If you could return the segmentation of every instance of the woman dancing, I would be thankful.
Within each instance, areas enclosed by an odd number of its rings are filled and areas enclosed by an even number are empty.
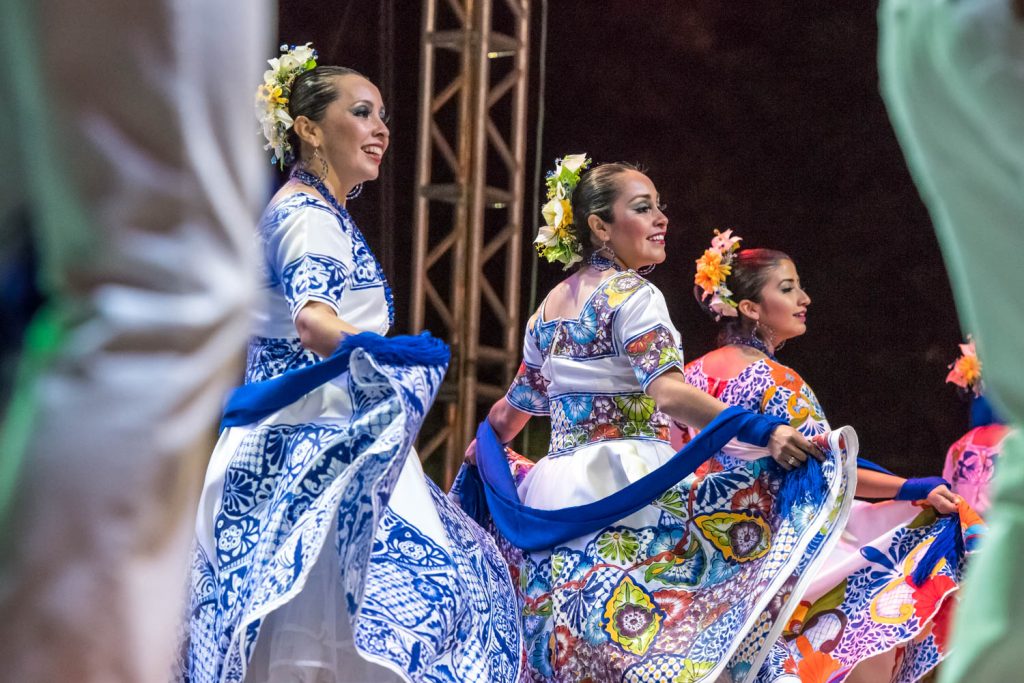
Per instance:
[[[946,381],[959,387],[971,400],[971,429],[954,443],[948,450],[942,476],[951,483],[951,489],[981,515],[985,515],[990,505],[990,491],[991,481],[1006,438],[1010,432],[1009,428],[994,411],[983,394],[982,371],[973,340],[969,337],[967,342],[960,345],[962,355],[952,365]]]
[[[944,599],[958,588],[963,547],[947,549],[952,561],[935,562],[926,552],[963,533],[972,542],[979,521],[939,477],[904,480],[862,459],[857,475],[856,496],[890,501],[877,504],[855,501],[842,541],[815,575],[788,627],[792,659],[779,663],[805,681],[865,680],[916,681],[943,658],[947,612]],[[703,307],[720,324],[719,348],[687,365],[687,382],[728,404],[781,417],[808,437],[827,432],[829,425],[814,392],[795,370],[777,362],[774,353],[783,343],[805,334],[810,298],[803,289],[794,261],[782,252],[766,249],[739,249],[739,239],[728,232],[718,236],[697,262],[696,292]],[[919,499],[929,503],[924,509],[910,503]],[[959,511],[959,516],[937,517]],[[845,679],[860,664],[855,675]]]
[[[249,347],[245,384],[229,401],[220,438],[209,467],[197,521],[188,628],[180,676],[187,681],[517,681],[520,644],[517,610],[507,570],[491,539],[425,478],[411,443],[444,375],[448,350],[426,337],[383,339],[394,318],[391,293],[381,269],[344,205],[363,182],[375,179],[390,142],[387,119],[378,88],[349,68],[317,65],[309,45],[290,48],[271,63],[259,95],[261,121],[276,163],[295,163],[290,179],[270,201],[259,226],[267,283],[256,334]]]
[[[526,326],[523,364],[508,393],[493,406],[473,445],[452,494],[495,533],[508,561],[522,601],[528,680],[542,681],[751,680],[783,624],[762,614],[771,603],[788,604],[788,583],[835,540],[845,503],[844,454],[837,449],[825,456],[783,421],[732,408],[685,384],[679,335],[667,312],[664,296],[642,276],[664,259],[668,223],[652,180],[628,164],[603,164],[588,170],[584,154],[563,158],[548,178],[547,222],[536,242],[543,257],[580,268],[550,291]],[[781,473],[804,466],[809,457],[825,458],[826,489],[805,507],[806,522],[771,512]],[[549,452],[536,465],[502,447],[535,415],[549,416],[552,430]],[[696,478],[692,471],[727,444],[761,464],[736,459],[737,467]],[[671,419],[707,425],[701,437],[677,455],[668,440]]]

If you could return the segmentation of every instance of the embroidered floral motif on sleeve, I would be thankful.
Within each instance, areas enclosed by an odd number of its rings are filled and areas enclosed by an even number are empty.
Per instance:
[[[291,312],[294,316],[310,300],[322,301],[339,310],[348,275],[348,269],[344,263],[330,256],[319,254],[307,253],[287,265],[282,273],[282,282]]]
[[[628,340],[625,345],[626,354],[641,385],[645,389],[651,381],[673,367],[682,369],[682,357],[670,331],[663,325],[658,325],[652,329]]]
[[[511,405],[519,410],[534,415],[548,415],[549,407],[547,392],[548,382],[544,377],[539,367],[532,367],[523,362],[507,393],[506,398]]]

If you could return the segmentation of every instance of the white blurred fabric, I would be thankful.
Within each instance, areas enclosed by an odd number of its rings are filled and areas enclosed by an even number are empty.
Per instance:
[[[201,478],[224,392],[239,379],[256,279],[253,228],[266,184],[266,164],[253,116],[253,92],[272,48],[275,3],[270,0],[91,0],[5,0],[0,6],[0,32],[8,49],[2,80],[7,104],[0,139],[6,157],[0,173],[0,219],[27,208],[42,261],[42,284],[50,299],[46,315],[62,330],[62,345],[13,400],[32,403],[33,422],[26,449],[1,456],[21,459],[14,501],[2,523],[4,545],[0,560],[0,660],[9,681],[162,681],[168,679],[184,597],[187,553]]]

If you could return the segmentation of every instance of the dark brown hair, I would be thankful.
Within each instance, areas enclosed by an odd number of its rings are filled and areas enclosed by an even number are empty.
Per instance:
[[[338,66],[318,66],[300,74],[294,79],[289,96],[288,111],[293,120],[299,116],[305,116],[315,122],[321,121],[327,108],[340,95],[333,79],[338,76],[356,75],[365,78],[362,74],[350,68]],[[293,126],[287,134],[292,148],[292,159],[286,159],[286,163],[293,164],[300,160],[301,141]]]
[[[629,171],[643,172],[638,166],[623,162],[613,162],[594,166],[583,173],[572,194],[571,203],[573,215],[573,228],[582,246],[583,264],[587,264],[587,259],[594,249],[592,242],[588,219],[590,215],[595,215],[605,222],[611,223],[613,216],[612,208],[620,190],[617,177]]]
[[[772,270],[780,265],[781,261],[792,260],[786,253],[777,250],[758,248],[740,250],[736,253],[731,267],[731,271],[726,280],[726,285],[732,293],[731,299],[737,303],[745,299],[761,304],[763,288],[767,285]],[[737,335],[748,336],[752,333],[750,321],[740,314],[735,317],[722,316],[718,322],[720,328],[718,341],[721,346],[727,338]],[[702,298],[703,290],[695,286],[695,295],[702,308],[712,316],[717,315],[707,307],[711,300]]]

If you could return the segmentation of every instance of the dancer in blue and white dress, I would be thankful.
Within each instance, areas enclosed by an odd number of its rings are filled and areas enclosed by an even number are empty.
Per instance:
[[[486,683],[518,679],[521,648],[517,606],[508,571],[492,540],[424,476],[412,444],[445,373],[448,349],[428,337],[384,339],[394,317],[390,290],[381,269],[343,203],[360,182],[375,179],[390,138],[378,88],[358,74],[338,67],[316,67],[311,48],[300,45],[272,62],[260,94],[265,133],[278,161],[286,164],[293,145],[300,157],[290,181],[274,196],[259,226],[268,289],[249,351],[245,385],[228,400],[221,437],[211,460],[198,513],[187,625],[179,679],[189,681],[475,681]]]

